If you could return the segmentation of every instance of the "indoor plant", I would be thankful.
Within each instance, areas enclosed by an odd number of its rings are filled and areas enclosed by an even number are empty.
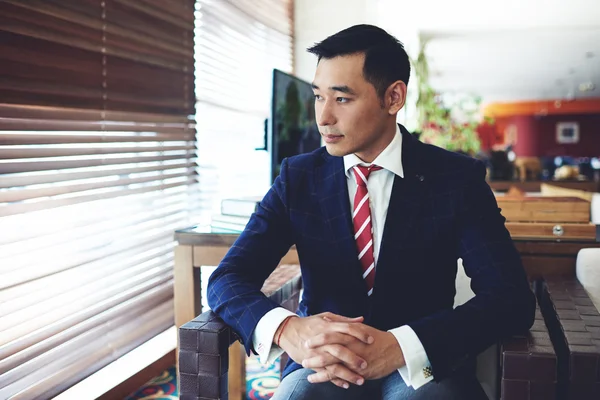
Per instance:
[[[478,116],[481,100],[478,96],[462,95],[456,100],[450,102],[447,95],[445,99],[432,88],[429,82],[429,66],[425,51],[427,41],[422,39],[420,49],[417,59],[412,59],[413,70],[417,79],[418,94],[416,105],[418,116],[419,137],[421,141],[433,144],[446,149],[471,155],[477,154],[481,148],[481,144],[476,128],[482,123]]]

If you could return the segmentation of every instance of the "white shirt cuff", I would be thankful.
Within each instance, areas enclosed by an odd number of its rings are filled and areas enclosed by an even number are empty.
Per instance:
[[[255,351],[258,353],[260,362],[264,364],[273,364],[276,359],[284,352],[281,348],[273,343],[275,334],[278,328],[285,319],[291,316],[296,316],[296,314],[284,308],[280,307],[272,310],[265,314],[259,321],[253,333],[252,339]]]
[[[415,390],[433,380],[432,370],[425,350],[421,342],[415,332],[407,324],[401,327],[389,330],[396,338],[402,350],[405,360],[405,366],[398,370],[405,383],[409,387],[413,387]]]

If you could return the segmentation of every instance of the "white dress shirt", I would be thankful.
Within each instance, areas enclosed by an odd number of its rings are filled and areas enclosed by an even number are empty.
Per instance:
[[[395,137],[372,163],[384,169],[371,172],[367,183],[373,231],[374,256],[376,267],[395,174],[404,177],[402,162],[402,136],[398,126]],[[430,364],[424,348],[416,333],[409,326],[406,325],[389,330],[396,338],[404,354],[406,365],[398,370],[407,386],[417,389],[433,379],[430,370]],[[287,317],[295,314],[283,308],[276,308],[264,315],[257,325],[252,338],[255,349],[259,355],[260,363],[273,363],[284,351],[273,343],[274,336],[279,326]],[[369,166],[353,154],[344,156],[344,165],[347,178],[350,207],[352,211],[357,184],[352,168],[358,164]]]

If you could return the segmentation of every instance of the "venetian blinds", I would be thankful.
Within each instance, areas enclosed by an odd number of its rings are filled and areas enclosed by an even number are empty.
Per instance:
[[[270,157],[267,152],[254,150],[264,145],[264,122],[270,113],[272,78],[272,70],[276,68],[288,72],[292,72],[293,56],[293,0],[198,0],[196,15],[196,82],[199,160],[203,215],[208,222],[211,212],[218,212],[221,198],[249,195],[264,195],[270,184]]]
[[[0,0],[0,399],[50,398],[152,337],[173,325],[173,231],[192,223],[199,204],[196,169],[194,70],[194,0]]]

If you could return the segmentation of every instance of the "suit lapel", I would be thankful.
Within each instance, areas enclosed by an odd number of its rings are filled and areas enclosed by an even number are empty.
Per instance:
[[[402,151],[404,178],[395,176],[384,229],[378,260],[375,281],[375,293],[377,293],[377,282],[385,277],[386,268],[397,267],[399,256],[398,249],[412,233],[415,228],[415,222],[419,215],[423,196],[426,190],[427,178],[420,163],[420,144],[405,128],[401,126],[403,137]]]
[[[346,175],[344,169],[343,158],[324,154],[324,163],[317,169],[316,186],[324,219],[331,229],[331,234],[336,248],[331,250],[337,252],[333,258],[341,267],[340,275],[350,284],[348,288],[351,292],[365,297],[365,301],[367,297],[354,237]]]
[[[400,126],[403,137],[402,151],[404,178],[395,177],[384,229],[377,265],[374,294],[377,293],[377,282],[385,277],[385,269],[396,266],[399,257],[398,248],[411,234],[420,211],[421,202],[426,189],[427,178],[419,161],[420,143],[404,127]],[[364,302],[369,299],[366,292],[354,236],[347,183],[342,157],[334,157],[324,153],[322,164],[316,168],[316,188],[323,216],[331,229],[336,253],[332,258],[338,262],[342,269],[340,273],[349,284],[348,289],[357,296],[364,296]]]

